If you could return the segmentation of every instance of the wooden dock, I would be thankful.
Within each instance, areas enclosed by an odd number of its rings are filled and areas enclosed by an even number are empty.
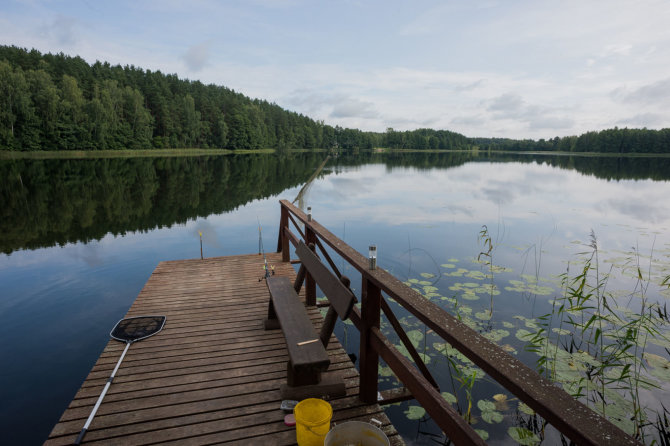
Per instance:
[[[266,316],[269,294],[263,280],[263,256],[252,255],[160,262],[126,316],[151,315],[167,315],[167,321],[163,330],[156,335],[132,345],[84,440],[85,444],[141,445],[154,444],[204,445],[229,443],[238,444],[289,445],[296,443],[295,428],[284,426],[284,413],[280,408],[280,385],[285,382],[288,354],[281,330],[264,331],[262,319]],[[123,343],[110,340],[94,367],[44,444],[49,445],[68,445],[73,443],[92,409],[124,347]],[[333,337],[328,348],[332,370],[341,370],[345,377],[347,396],[329,401],[334,409],[333,422],[378,419],[393,445],[402,445],[402,440],[378,404],[362,404],[359,399],[359,374],[339,342]],[[269,263],[275,265],[276,274],[295,278],[295,272],[290,263],[281,261],[281,254],[267,254]],[[318,308],[311,307],[308,311],[318,333],[323,319]]]

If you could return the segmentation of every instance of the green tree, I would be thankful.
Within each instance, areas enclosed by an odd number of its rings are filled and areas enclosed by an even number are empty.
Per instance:
[[[0,148],[18,149],[21,145],[21,125],[25,126],[30,117],[31,111],[30,96],[25,78],[20,67],[15,70],[5,61],[0,61]]]

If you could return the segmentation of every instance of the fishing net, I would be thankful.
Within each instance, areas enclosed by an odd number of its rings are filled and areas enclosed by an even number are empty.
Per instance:
[[[166,317],[164,316],[141,316],[128,318],[119,321],[110,334],[111,337],[122,342],[132,342],[149,337],[161,331],[165,323]]]

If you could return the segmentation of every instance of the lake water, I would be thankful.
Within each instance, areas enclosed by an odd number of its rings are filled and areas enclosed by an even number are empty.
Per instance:
[[[532,366],[540,356],[523,348],[530,336],[544,326],[551,335],[550,341],[542,340],[543,352],[553,352],[555,377],[573,391],[574,378],[600,367],[592,332],[566,322],[570,313],[556,311],[567,300],[560,274],[575,278],[597,245],[589,277],[617,316],[632,321],[640,311],[659,303],[661,312],[641,321],[639,327],[654,327],[656,335],[634,339],[633,370],[657,387],[638,387],[638,402],[648,408],[645,441],[665,435],[653,426],[662,403],[670,401],[669,350],[667,311],[668,288],[660,284],[670,273],[670,158],[621,158],[447,154],[365,155],[332,159],[299,198],[300,207],[312,206],[313,217],[363,254],[373,242],[378,248],[378,264]],[[319,153],[288,156],[255,155],[228,157],[0,161],[2,212],[0,227],[0,338],[0,444],[42,444],[108,341],[109,331],[126,312],[159,261],[200,257],[198,231],[202,231],[205,257],[258,252],[258,225],[260,221],[265,249],[276,246],[280,198],[293,200],[325,156]],[[509,429],[524,427],[550,445],[561,441],[554,431],[538,429],[538,417],[526,414],[516,399],[445,346],[412,317],[393,306],[444,391],[457,396],[460,411],[467,407],[468,393],[451,370],[458,365],[462,373],[478,372],[471,394],[473,427],[485,431],[491,443],[515,444]],[[388,408],[387,412],[410,445],[443,443],[438,430],[413,401]],[[357,332],[353,327],[339,323],[336,333],[349,352],[357,352]],[[622,322],[610,319],[603,325],[609,342],[621,338]],[[607,393],[607,403],[627,408],[622,388]],[[343,273],[353,278],[353,291],[360,291],[360,279],[343,263]],[[381,364],[382,387],[393,387],[393,379]],[[573,342],[573,353],[589,352],[586,359],[560,353]],[[484,263],[483,250],[491,256],[494,265]],[[555,313],[550,325],[539,316]]]

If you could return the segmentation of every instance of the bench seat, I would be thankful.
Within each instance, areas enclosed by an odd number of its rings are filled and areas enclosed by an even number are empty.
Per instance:
[[[273,309],[286,340],[289,355],[292,365],[295,369],[312,369],[324,372],[330,364],[328,355],[315,330],[303,304],[294,289],[293,285],[287,277],[268,277],[267,282],[271,297]]]
[[[285,338],[289,355],[289,360],[287,364],[287,381],[279,387],[283,399],[301,400],[312,397],[335,397],[344,396],[346,392],[344,381],[337,372],[327,372],[330,362],[327,351],[313,326],[305,307],[288,278],[271,276],[266,279],[271,298],[268,309],[268,318],[265,322],[265,329],[281,328]]]

